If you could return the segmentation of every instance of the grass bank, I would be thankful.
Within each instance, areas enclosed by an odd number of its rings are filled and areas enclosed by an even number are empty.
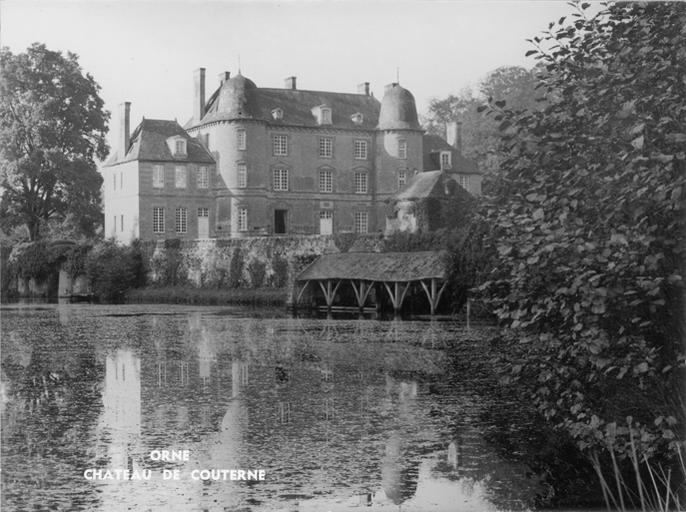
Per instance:
[[[126,293],[126,303],[160,303],[220,305],[229,304],[263,306],[285,306],[288,293],[288,289],[282,288],[228,289],[205,289],[188,286],[170,286],[166,287],[148,287],[133,289]]]

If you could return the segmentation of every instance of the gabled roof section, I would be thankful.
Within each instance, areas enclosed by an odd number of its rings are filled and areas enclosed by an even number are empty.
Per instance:
[[[440,169],[440,151],[450,151],[452,168],[448,171],[451,173],[474,174],[482,174],[475,161],[467,158],[460,154],[457,150],[441,137],[436,135],[425,134],[423,137],[423,166],[425,171],[431,171]]]
[[[415,174],[406,186],[394,198],[398,200],[408,200],[421,199],[431,197],[444,197],[442,182],[445,174],[439,170],[433,171],[422,172]]]
[[[104,166],[110,166],[129,161],[160,161],[202,163],[210,164],[215,163],[214,159],[207,149],[196,139],[190,136],[175,120],[163,120],[143,119],[131,135],[129,147],[125,155],[121,155],[120,151],[114,152]],[[166,141],[171,137],[181,137],[187,141],[187,156],[174,158]]]
[[[191,120],[185,128],[221,120],[238,119],[254,119],[264,121],[274,125],[295,126],[321,128],[311,109],[324,105],[332,109],[332,117],[331,128],[374,130],[378,123],[380,104],[375,97],[364,94],[269,88],[256,88],[244,90],[248,107],[240,117],[234,112],[223,111],[220,106],[218,91],[213,94],[208,101],[205,115],[200,123],[196,123]],[[273,119],[272,111],[277,108],[283,109],[283,118],[277,121]],[[363,116],[363,123],[356,124],[351,117],[360,112]]]
[[[378,281],[393,281],[406,282],[434,278],[443,279],[447,277],[447,253],[443,251],[422,251],[420,252],[359,253],[343,253],[329,254],[321,256],[307,267],[297,276],[296,281],[300,281],[332,279],[348,279]]]

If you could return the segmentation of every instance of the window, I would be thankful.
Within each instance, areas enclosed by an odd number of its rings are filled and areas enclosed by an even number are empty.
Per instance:
[[[204,207],[202,207],[197,210],[198,217],[209,217],[209,209]]]
[[[185,166],[177,166],[175,169],[175,188],[186,188],[187,184],[187,174]]]
[[[407,171],[405,170],[400,170],[399,169],[397,179],[398,177],[398,188],[399,190],[403,188],[406,184],[407,180]]]
[[[407,157],[407,141],[405,140],[399,140],[398,143],[398,158],[402,159],[406,159]]]
[[[322,108],[321,111],[321,124],[331,124],[332,120],[331,109],[327,108]]]
[[[245,163],[238,163],[237,166],[237,184],[238,188],[247,188],[247,167]]]
[[[247,231],[248,229],[248,213],[247,208],[239,208],[238,211],[238,230],[241,231]]]
[[[120,189],[123,189],[123,172],[120,172]]]
[[[333,172],[330,170],[319,170],[319,191],[325,193],[329,193],[333,192]]]
[[[368,216],[367,212],[355,212],[354,217],[354,229],[356,233],[368,233]]]
[[[187,233],[187,208],[183,207],[176,208],[175,221],[175,227],[176,233]]]
[[[122,233],[124,230],[124,216],[122,213],[120,216],[120,226]]]
[[[330,137],[320,137],[319,142],[319,157],[325,157],[329,158],[333,156],[333,139]]]
[[[238,129],[237,132],[237,141],[238,149],[241,150],[245,150],[246,148],[246,133],[245,129]]]
[[[464,189],[468,189],[469,185],[469,176],[460,175],[459,178],[459,183]]]
[[[278,168],[273,170],[273,191],[288,191],[289,189],[288,169]]]
[[[278,156],[288,156],[288,140],[286,135],[274,135],[272,140],[273,144],[273,155]]]
[[[329,210],[322,210],[319,215],[320,219],[320,235],[329,235],[333,234],[333,211]]]
[[[351,116],[351,120],[352,120],[354,124],[362,124],[364,120],[364,118],[363,114],[359,113],[356,113]]]
[[[164,188],[164,169],[163,165],[155,165],[153,168],[153,188]]]
[[[116,174],[113,173],[113,190],[117,191],[116,190]]]
[[[186,153],[186,141],[184,140],[176,140],[175,143],[175,154],[180,155],[182,155]]]
[[[165,233],[165,222],[164,207],[153,207],[153,233]]]
[[[355,193],[368,193],[367,178],[367,172],[355,172]]]
[[[440,154],[440,166],[441,170],[450,169],[451,167],[451,153],[448,151],[442,151]]]
[[[368,150],[367,141],[361,140],[354,140],[354,158],[360,160],[364,160],[368,158]]]
[[[197,188],[201,189],[205,189],[209,188],[209,175],[207,167],[199,167],[197,171],[196,180]]]
[[[271,111],[271,114],[274,120],[282,120],[283,116],[283,110],[280,108],[276,108]]]
[[[117,221],[116,215],[114,215],[113,218],[113,233],[116,233],[116,229]]]

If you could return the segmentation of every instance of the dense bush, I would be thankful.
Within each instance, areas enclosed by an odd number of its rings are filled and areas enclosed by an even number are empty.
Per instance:
[[[273,273],[272,278],[272,285],[277,288],[281,288],[285,286],[288,282],[289,270],[288,262],[282,255],[276,255],[273,257],[272,264]]]
[[[140,253],[137,248],[117,245],[114,241],[107,241],[96,244],[86,257],[85,266],[85,271],[95,295],[99,300],[108,301],[122,301],[128,290],[141,284],[139,280],[142,272],[141,265]]]
[[[505,383],[516,384],[550,422],[572,434],[578,446],[599,466],[601,453],[645,460],[673,455],[683,446],[685,410],[681,395],[684,378],[684,245],[684,187],[686,183],[686,110],[683,103],[686,96],[686,3],[617,3],[588,18],[583,3],[567,22],[564,17],[543,36],[532,41],[538,48],[530,51],[541,64],[540,89],[549,102],[543,112],[509,111],[501,101],[490,105],[488,113],[501,123],[503,160],[502,173],[493,184],[494,196],[483,212],[491,226],[485,241],[499,258],[481,292],[508,331],[499,365]]]
[[[266,273],[266,265],[264,262],[257,260],[253,260],[248,266],[248,273],[250,277],[250,285],[254,288],[258,288],[262,287],[265,279]]]

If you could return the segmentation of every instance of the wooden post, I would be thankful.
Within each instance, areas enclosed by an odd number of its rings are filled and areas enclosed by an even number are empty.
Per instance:
[[[296,307],[299,303],[301,299],[303,294],[311,281],[307,280],[297,295],[296,299],[293,306]]]
[[[430,282],[430,290],[428,285],[423,281],[419,281],[426,294],[430,304],[430,314],[433,316],[436,310],[442,294],[446,287],[448,281],[444,281],[440,289],[438,289],[437,284],[437,279],[432,278]]]
[[[367,283],[361,279],[359,282],[359,289],[356,284],[355,280],[350,280],[351,285],[354,291],[357,302],[358,307],[362,313],[367,299],[372,288],[371,283]]]
[[[327,311],[330,311],[333,304],[334,298],[341,281],[338,281],[334,287],[332,287],[332,280],[328,279],[326,281],[326,287],[322,281],[318,281],[324,295],[327,307]]]
[[[401,308],[406,294],[410,284],[409,282],[404,284],[398,282],[393,282],[394,286],[393,291],[388,283],[384,281],[383,283],[389,295],[391,301],[394,308],[394,312],[399,312]]]

